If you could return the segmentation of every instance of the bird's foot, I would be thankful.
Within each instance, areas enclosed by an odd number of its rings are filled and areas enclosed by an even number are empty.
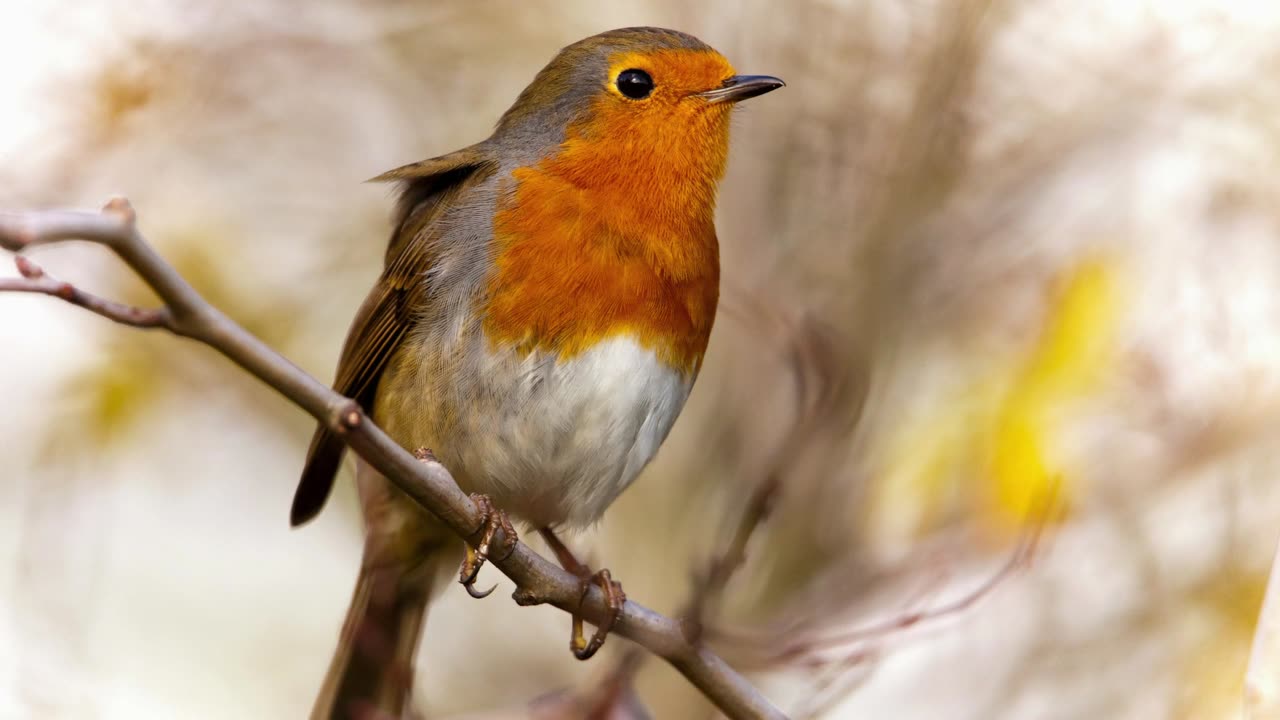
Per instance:
[[[592,585],[596,583],[603,591],[608,614],[598,627],[589,642],[585,637],[583,619],[579,613],[573,613],[573,627],[570,644],[571,652],[580,660],[586,660],[593,656],[602,646],[621,613],[626,597],[620,584],[612,580],[610,573],[606,568],[594,573],[587,565],[581,562],[550,528],[543,528],[539,532],[564,569],[578,576],[582,586],[581,601],[585,599]]]
[[[576,658],[580,660],[588,660],[601,648],[620,615],[626,600],[626,596],[620,583],[613,581],[609,570],[602,569],[592,575],[582,579],[582,592],[581,599],[585,600],[592,584],[598,585],[602,590],[608,612],[604,619],[597,627],[589,642],[585,637],[583,617],[576,612],[573,616],[573,627],[570,648]]]
[[[513,552],[518,541],[518,537],[507,514],[495,508],[491,500],[486,495],[473,493],[470,497],[481,513],[481,524],[473,534],[482,533],[478,544],[474,548],[468,543],[466,547],[466,556],[460,569],[459,581],[471,597],[481,599],[492,593],[496,585],[485,591],[476,591],[474,584],[480,570],[490,556],[491,546],[499,528],[503,531],[502,547],[506,552],[502,555],[503,560]]]

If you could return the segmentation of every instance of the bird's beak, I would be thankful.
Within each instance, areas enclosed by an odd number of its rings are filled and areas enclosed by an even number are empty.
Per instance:
[[[729,78],[718,88],[696,94],[711,103],[728,102],[732,103],[761,95],[786,85],[784,81],[776,77],[764,75],[737,75]]]

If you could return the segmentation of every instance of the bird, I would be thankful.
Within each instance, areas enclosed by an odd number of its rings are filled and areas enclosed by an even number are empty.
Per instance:
[[[765,94],[786,84],[772,75],[739,75],[723,55],[690,34],[662,28],[634,27],[607,31],[566,46],[535,76],[485,140],[449,154],[398,167],[373,179],[400,185],[382,274],[355,315],[340,356],[333,388],[356,401],[401,447],[430,453],[480,505],[491,535],[501,525],[513,539],[509,515],[540,533],[566,568],[601,586],[615,614],[626,596],[605,570],[592,574],[558,539],[556,531],[593,525],[648,464],[672,428],[700,372],[716,314],[721,276],[714,207],[728,157],[731,110],[739,101]],[[311,717],[349,717],[375,712],[400,717],[412,691],[412,668],[428,605],[446,576],[462,560],[461,579],[469,592],[483,559],[368,465],[357,461],[356,481],[365,523],[365,544],[357,583],[339,643]],[[321,512],[346,450],[342,438],[320,425],[313,437],[292,505],[291,524],[299,526]],[[587,642],[576,616],[570,647],[584,660],[603,644],[608,622]]]

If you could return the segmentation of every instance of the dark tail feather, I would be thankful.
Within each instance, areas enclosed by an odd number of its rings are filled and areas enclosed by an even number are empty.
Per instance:
[[[368,718],[401,718],[411,695],[415,655],[438,567],[444,559],[439,551],[420,558],[411,565],[397,564],[378,565],[366,545],[366,552],[338,645],[311,715],[311,720],[354,720]]]
[[[317,428],[308,452],[307,459],[292,504],[290,518],[291,525],[296,527],[313,519],[323,507],[330,493],[345,450],[345,443],[339,438],[323,428]]]

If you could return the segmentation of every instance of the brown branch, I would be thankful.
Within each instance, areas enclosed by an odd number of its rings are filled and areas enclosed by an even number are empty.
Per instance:
[[[120,303],[88,293],[67,282],[59,281],[45,273],[36,263],[22,256],[15,256],[15,263],[22,277],[18,278],[0,278],[0,292],[25,292],[53,296],[115,322],[138,328],[170,328],[170,316],[165,308],[141,308]]]
[[[33,246],[71,240],[86,240],[111,248],[166,304],[161,316],[149,319],[144,311],[99,299],[58,282],[54,295],[116,321],[141,311],[145,327],[164,327],[175,334],[197,340],[219,352],[345,438],[351,449],[462,538],[473,542],[482,517],[476,507],[439,462],[422,462],[397,444],[366,416],[359,406],[301,370],[205,301],[175,270],[158,255],[137,230],[134,211],[126,200],[114,199],[100,212],[52,211],[0,214],[0,246],[16,253]],[[628,600],[613,630],[668,661],[725,714],[733,718],[785,718],[748,681],[700,643],[689,641],[680,623]],[[490,561],[518,585],[514,597],[521,605],[547,603],[569,612],[579,612],[594,623],[607,615],[601,591],[593,587],[580,606],[581,586],[577,578],[538,555],[522,542],[507,557]],[[23,278],[23,283],[8,283],[0,289],[45,293],[29,284],[42,278]]]

